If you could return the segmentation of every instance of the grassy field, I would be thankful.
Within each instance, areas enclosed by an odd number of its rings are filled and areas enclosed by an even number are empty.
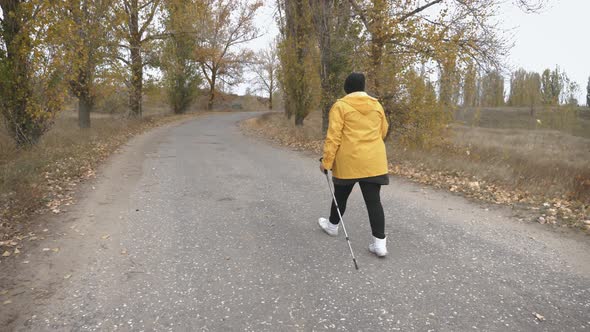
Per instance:
[[[393,172],[455,191],[462,191],[472,196],[502,203],[526,203],[537,204],[545,202],[553,202],[559,206],[575,206],[578,221],[566,216],[566,222],[582,226],[582,219],[589,219],[590,189],[590,112],[584,110],[571,114],[552,114],[552,111],[537,112],[532,120],[528,109],[497,109],[463,110],[459,112],[440,144],[428,149],[418,149],[401,146],[393,141],[388,141],[388,154]],[[269,114],[246,125],[279,142],[320,152],[323,139],[321,129],[321,113],[313,112],[306,120],[303,128],[297,128],[280,113]]]
[[[557,108],[553,107],[539,108],[532,110],[527,108],[501,107],[499,108],[468,108],[455,111],[453,116],[457,124],[461,124],[466,126],[496,129],[550,130],[557,131],[574,136],[584,137],[590,139],[590,109],[581,107],[579,108],[567,108],[569,107]]]

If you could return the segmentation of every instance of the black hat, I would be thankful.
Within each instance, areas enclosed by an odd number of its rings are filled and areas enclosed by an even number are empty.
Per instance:
[[[351,73],[346,79],[344,85],[344,89],[347,94],[354,92],[360,91],[364,91],[365,89],[365,78],[364,74],[360,73]]]

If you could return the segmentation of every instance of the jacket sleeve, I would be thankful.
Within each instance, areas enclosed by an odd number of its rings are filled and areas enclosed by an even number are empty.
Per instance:
[[[385,139],[386,136],[389,128],[389,125],[383,109],[381,105],[380,108],[380,112],[382,117],[381,132],[382,139]]]
[[[339,106],[338,102],[334,104],[329,112],[329,124],[327,133],[324,145],[323,156],[322,162],[325,169],[331,170],[333,166],[334,160],[341,143],[342,134],[342,130],[344,125],[344,120],[342,112],[342,108]]]

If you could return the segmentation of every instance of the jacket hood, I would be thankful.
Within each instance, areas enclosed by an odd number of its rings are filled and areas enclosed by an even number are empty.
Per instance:
[[[364,92],[354,92],[349,94],[348,94],[339,100],[349,105],[359,112],[365,115],[373,111],[378,111],[378,100],[375,98],[370,96]]]

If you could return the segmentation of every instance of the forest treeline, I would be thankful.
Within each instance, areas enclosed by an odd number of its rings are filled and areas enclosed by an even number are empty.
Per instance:
[[[112,95],[125,93],[130,117],[142,117],[146,81],[166,90],[170,107],[176,113],[185,113],[203,88],[207,94],[207,108],[212,110],[218,92],[246,81],[244,72],[254,73],[250,91],[267,94],[272,109],[273,96],[280,92],[287,116],[301,126],[309,112],[320,109],[323,115],[323,129],[327,128],[328,112],[331,105],[342,93],[342,81],[352,70],[367,73],[367,90],[381,100],[394,133],[404,140],[423,142],[437,135],[449,120],[449,110],[459,106],[523,106],[576,104],[579,87],[558,68],[546,70],[541,74],[518,70],[510,76],[510,91],[506,97],[503,59],[511,46],[494,18],[503,0],[267,0],[191,0],[0,0],[0,112],[8,131],[20,148],[34,145],[51,126],[56,114],[63,109],[68,97],[77,97],[80,128],[90,127],[90,113]],[[280,35],[268,48],[255,53],[247,47],[247,43],[261,36],[261,26],[277,23]],[[536,12],[546,2],[538,0],[514,0],[523,11]],[[257,22],[257,16],[264,5],[274,8],[276,22]]]

